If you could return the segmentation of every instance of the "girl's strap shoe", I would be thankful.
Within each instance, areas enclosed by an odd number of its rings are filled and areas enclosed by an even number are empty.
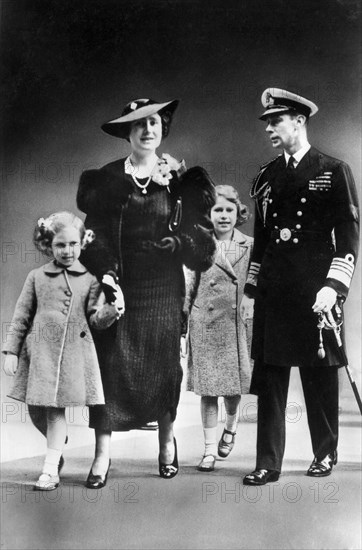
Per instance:
[[[232,432],[224,428],[223,433],[220,440],[218,444],[218,455],[221,457],[225,458],[229,455],[233,448],[235,443],[235,440],[236,432]],[[224,439],[225,434],[232,436],[231,441],[227,443]]]
[[[40,491],[51,491],[56,489],[59,485],[60,480],[58,475],[51,475],[46,473],[42,473],[37,481],[34,486],[34,489]]]
[[[198,470],[204,472],[209,472],[213,471],[215,467],[216,457],[213,455],[204,455],[201,460],[197,467]]]

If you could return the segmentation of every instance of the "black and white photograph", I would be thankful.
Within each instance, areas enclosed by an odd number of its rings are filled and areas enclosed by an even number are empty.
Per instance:
[[[361,2],[351,0],[0,0],[1,152],[1,550],[210,550],[359,550],[362,546],[362,429],[360,204],[362,167]]]

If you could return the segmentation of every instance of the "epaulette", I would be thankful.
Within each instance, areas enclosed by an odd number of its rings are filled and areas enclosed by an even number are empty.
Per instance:
[[[261,177],[265,171],[268,167],[279,159],[282,155],[282,153],[276,157],[266,163],[262,164],[259,172],[255,178],[253,183],[249,194],[252,199],[256,198],[264,189],[268,182],[267,182],[263,185],[259,187],[258,186]]]

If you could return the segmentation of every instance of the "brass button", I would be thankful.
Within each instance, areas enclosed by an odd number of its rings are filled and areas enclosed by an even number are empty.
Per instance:
[[[62,312],[63,314],[67,315],[68,313],[68,309],[63,309]]]
[[[299,224],[297,224],[296,227],[296,229],[301,229],[301,225]]]
[[[66,299],[65,301],[64,299],[64,303],[66,306],[70,305],[70,300]]]
[[[304,197],[301,198],[301,203],[306,203],[307,199]]]
[[[271,197],[269,200],[270,205],[272,203],[273,201],[273,200]]]
[[[65,290],[64,292],[67,296],[71,296],[71,292],[69,290]]]
[[[303,212],[301,211],[297,211],[297,216],[299,216],[299,217],[303,215]]]
[[[280,239],[276,239],[276,243],[279,244],[280,243]]]
[[[299,241],[299,239],[298,238],[294,238],[293,241],[293,243],[297,244]]]
[[[232,309],[236,309],[237,307],[236,303],[235,305],[234,303],[232,306]]]
[[[211,280],[210,282],[210,286],[212,286],[212,287],[216,285],[216,284],[215,280]]]
[[[210,304],[208,308],[210,310],[208,311],[213,311],[214,309],[214,305]]]
[[[276,217],[277,217],[278,214],[275,212],[273,214],[274,219]]]

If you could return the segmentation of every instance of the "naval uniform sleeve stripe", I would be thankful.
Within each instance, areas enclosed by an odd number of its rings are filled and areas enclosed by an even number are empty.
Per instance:
[[[354,264],[351,262],[347,262],[349,261],[339,258],[334,258],[332,261],[330,268],[333,269],[340,270],[352,276],[354,271]]]
[[[252,262],[251,262],[249,270],[249,273],[258,274],[260,270],[260,263]]]
[[[255,262],[251,262],[249,269],[248,275],[247,279],[246,284],[249,284],[255,286],[257,285],[257,280],[260,269],[260,264]]]

